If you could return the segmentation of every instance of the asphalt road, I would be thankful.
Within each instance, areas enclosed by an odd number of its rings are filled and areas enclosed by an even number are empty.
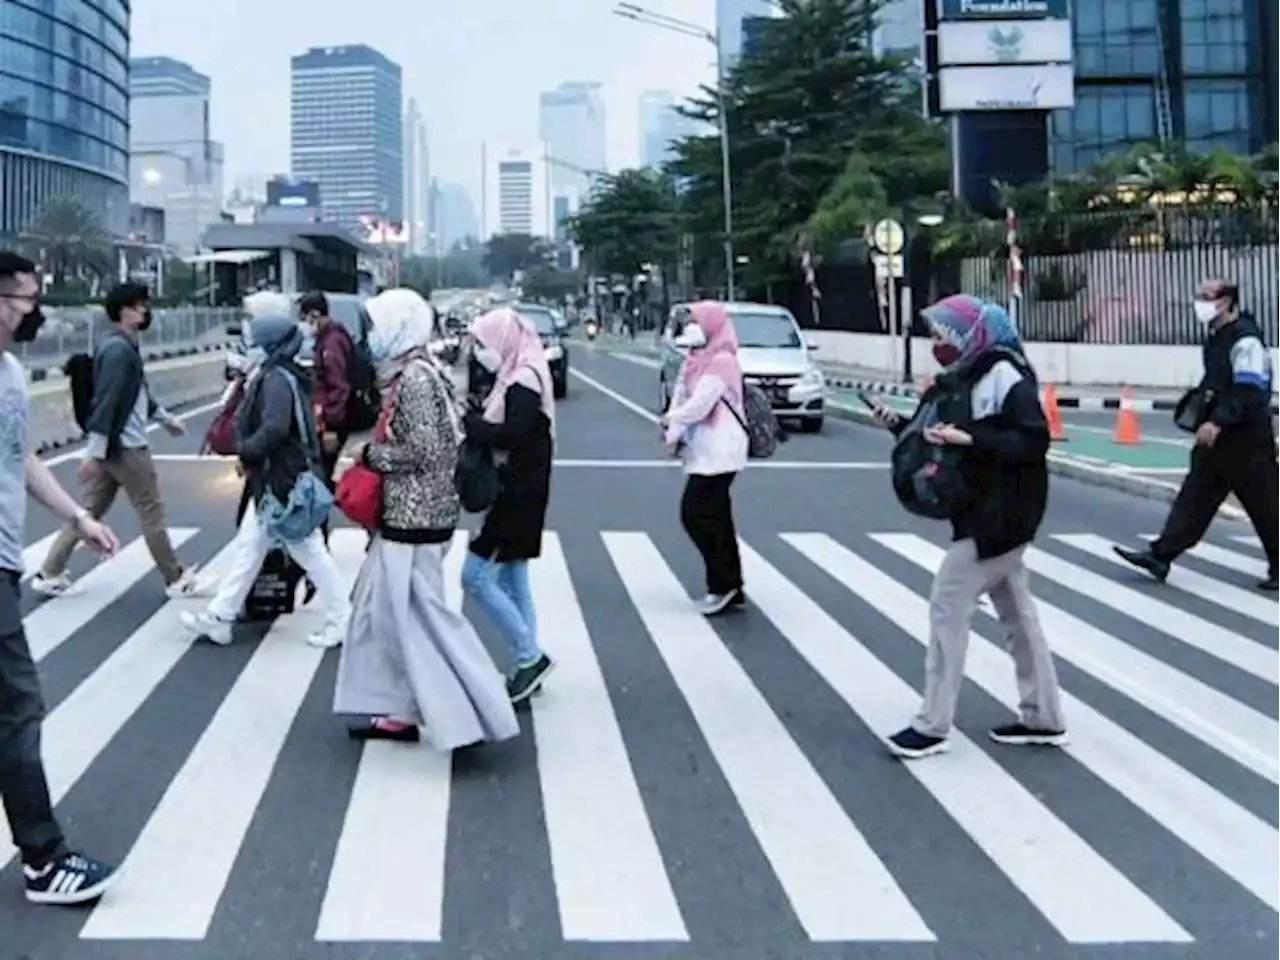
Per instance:
[[[330,709],[337,655],[301,643],[314,615],[305,611],[225,648],[189,646],[175,616],[194,602],[167,603],[127,506],[110,517],[130,546],[102,566],[77,555],[80,595],[25,607],[50,709],[44,747],[61,818],[77,843],[126,865],[119,883],[97,909],[67,912],[25,905],[13,863],[0,872],[0,960],[431,960],[1022,960],[1268,960],[1277,954],[1277,603],[1250,587],[1263,566],[1246,527],[1217,523],[1208,554],[1188,559],[1161,588],[1111,563],[1104,538],[1132,541],[1160,526],[1164,505],[1054,478],[1051,511],[1033,557],[1042,618],[1056,648],[1074,742],[1065,752],[997,747],[984,734],[1015,702],[1012,669],[988,612],[977,614],[953,753],[908,766],[889,759],[879,739],[909,719],[920,688],[930,577],[947,534],[900,511],[887,484],[887,439],[874,429],[833,421],[820,436],[797,436],[771,461],[752,466],[734,488],[752,609],[708,625],[685,602],[701,590],[694,553],[677,525],[680,473],[658,455],[652,370],[576,348],[570,395],[560,406],[550,531],[533,574],[543,637],[560,666],[524,718],[524,737],[449,760],[422,748],[352,744]],[[231,538],[238,485],[227,463],[194,458],[195,440],[155,439],[170,518],[190,561],[212,559]],[[361,533],[338,530],[333,549],[348,577],[360,561]],[[53,529],[34,508],[28,534],[33,545]],[[55,467],[69,483],[74,462]]]

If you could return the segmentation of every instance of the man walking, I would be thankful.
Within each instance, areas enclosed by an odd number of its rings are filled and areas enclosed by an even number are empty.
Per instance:
[[[1240,308],[1238,286],[1218,278],[1202,283],[1192,304],[1198,320],[1206,327],[1203,377],[1192,398],[1195,438],[1189,468],[1160,536],[1145,549],[1114,548],[1118,555],[1163,583],[1175,558],[1201,541],[1224,499],[1234,492],[1253,524],[1267,559],[1267,575],[1256,584],[1260,590],[1277,591],[1280,570],[1280,519],[1277,515],[1277,447],[1270,408],[1274,377],[1270,355],[1253,316]]]
[[[32,341],[43,320],[39,306],[35,264],[13,253],[0,250],[0,793],[13,841],[21,855],[27,900],[40,904],[77,904],[99,899],[113,877],[113,867],[70,850],[56,821],[41,755],[41,731],[44,709],[38,674],[23,629],[20,599],[26,499],[29,494],[65,521],[68,535],[110,555],[118,546],[113,533],[73,501],[48,468],[31,450],[28,428],[29,399],[25,370],[11,352],[12,344]]]
[[[147,385],[137,337],[151,325],[149,292],[145,284],[125,283],[110,290],[104,305],[114,329],[98,347],[94,358],[92,400],[87,422],[88,444],[77,474],[86,488],[86,507],[93,519],[104,517],[122,488],[137,513],[145,542],[165,580],[167,594],[174,599],[202,596],[208,589],[197,581],[194,568],[185,568],[176,553],[168,533],[164,506],[159,489],[159,478],[150,452],[146,426],[149,421],[158,420],[172,437],[184,433],[183,425],[153,400]],[[73,585],[65,569],[78,538],[74,531],[65,529],[58,535],[41,569],[31,581],[32,589],[49,597],[65,596]]]
[[[338,460],[349,436],[348,409],[351,397],[350,377],[353,365],[354,344],[345,327],[331,318],[327,299],[323,292],[310,292],[299,300],[299,313],[303,322],[315,328],[315,384],[314,401],[321,438],[321,454],[325,478],[332,489]]]

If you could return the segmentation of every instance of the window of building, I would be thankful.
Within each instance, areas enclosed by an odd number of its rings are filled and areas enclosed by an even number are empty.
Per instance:
[[[1189,75],[1244,73],[1248,66],[1248,44],[1244,0],[1180,0],[1183,71]]]
[[[1153,76],[1157,73],[1160,60],[1157,25],[1157,0],[1075,0],[1073,19],[1076,52],[1075,61],[1077,75],[1106,77]]]
[[[1236,79],[1187,80],[1185,96],[1186,130],[1185,138],[1190,149],[1205,152],[1217,146],[1238,155],[1248,153],[1250,148],[1250,118],[1248,81],[1243,78]]]
[[[1074,109],[1052,112],[1050,123],[1050,138],[1053,170],[1059,174],[1070,174],[1086,168],[1107,156],[1126,150],[1137,144],[1156,140],[1154,87],[1150,84],[1127,84],[1107,87],[1077,87]]]

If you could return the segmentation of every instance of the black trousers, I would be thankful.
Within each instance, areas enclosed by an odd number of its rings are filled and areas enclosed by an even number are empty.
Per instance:
[[[1255,429],[1224,432],[1213,447],[1194,446],[1189,470],[1177,495],[1160,537],[1151,544],[1152,555],[1168,563],[1202,539],[1219,508],[1230,494],[1235,494],[1257,533],[1266,555],[1270,572],[1277,572],[1280,535],[1280,510],[1278,506],[1277,447],[1270,426]]]
[[[55,817],[41,755],[41,729],[45,711],[38,674],[23,629],[20,604],[19,573],[0,570],[0,794],[12,836],[24,863],[38,867],[67,852],[63,835]]]
[[[732,509],[730,489],[737,474],[689,475],[681,502],[681,520],[683,527],[704,561],[707,593],[718,596],[742,588],[743,582],[738,544]]]

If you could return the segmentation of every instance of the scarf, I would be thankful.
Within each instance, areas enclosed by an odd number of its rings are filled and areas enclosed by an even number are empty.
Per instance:
[[[484,402],[484,420],[493,423],[502,423],[505,418],[505,401],[507,392],[517,381],[522,370],[530,367],[536,375],[542,411],[546,415],[554,436],[555,416],[555,403],[551,386],[551,376],[543,344],[533,323],[510,308],[499,308],[482,315],[472,324],[471,333],[477,343],[495,352],[501,358],[494,385]]]
[[[701,328],[707,342],[703,347],[690,350],[682,365],[680,377],[688,396],[695,392],[699,380],[708,375],[716,376],[724,382],[729,400],[740,411],[743,405],[742,372],[738,356],[738,339],[725,305],[714,301],[702,301],[689,306],[689,321]]]
[[[954,369],[968,366],[990,351],[1000,347],[1021,354],[1023,350],[1019,335],[1005,309],[996,304],[962,293],[944,298],[921,312],[933,334],[959,351],[959,358],[950,366]]]
[[[238,423],[241,437],[248,434],[250,417],[255,414],[265,376],[271,371],[278,369],[291,374],[302,390],[307,375],[295,362],[303,344],[303,333],[291,316],[270,315],[254,317],[251,332],[254,348],[261,351],[262,358],[247,381],[245,396],[239,411]],[[306,422],[299,427],[301,431],[316,431],[306,398],[302,397],[301,405]]]

